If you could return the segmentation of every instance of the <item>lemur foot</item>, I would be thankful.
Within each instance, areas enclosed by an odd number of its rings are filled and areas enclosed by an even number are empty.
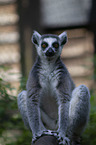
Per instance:
[[[57,136],[57,133],[53,131],[49,130],[48,130],[44,131],[45,136],[46,135],[50,135]]]
[[[48,135],[52,135],[56,137],[59,143],[59,145],[70,145],[70,139],[68,137],[64,137],[59,134],[58,131],[54,131],[48,130],[43,132],[45,133],[44,134]]]
[[[57,133],[53,131],[49,130],[45,130],[41,132],[34,135],[34,137],[32,138],[32,142],[33,144],[36,140],[45,135],[49,135],[57,137]]]
[[[37,142],[37,138],[38,139],[42,136],[45,134],[43,133],[47,130],[41,130],[37,132],[38,133],[33,134],[32,142],[33,144],[36,140]]]
[[[70,145],[70,139],[68,137],[64,137],[59,134],[58,135],[58,141],[60,145]]]
[[[42,135],[44,133],[40,132],[38,133],[37,133],[33,136],[32,141],[33,144],[36,140],[37,142],[37,138],[38,140]]]

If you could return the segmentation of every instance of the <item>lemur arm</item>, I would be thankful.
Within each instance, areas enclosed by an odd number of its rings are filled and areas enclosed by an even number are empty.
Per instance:
[[[39,103],[39,99],[38,90],[34,88],[34,89],[31,90],[31,92],[28,91],[27,101],[28,115],[29,124],[31,129],[33,133],[33,136],[37,135],[40,131],[40,114]]]
[[[40,122],[40,111],[39,104],[40,100],[39,102],[40,96],[39,97],[40,91],[40,86],[38,82],[39,82],[38,80],[38,76],[36,70],[37,69],[34,69],[30,72],[27,84],[27,104],[28,114],[28,118],[29,124],[33,134],[33,138],[36,138],[34,137],[39,136],[41,130],[40,127],[41,127]]]
[[[71,89],[70,87],[67,87],[71,85],[68,83],[71,83],[70,80],[66,82],[64,79],[62,79],[58,87],[59,96],[58,100],[59,99],[58,103],[59,102],[58,110],[59,122],[59,126],[58,130],[60,141],[64,143],[67,142],[69,142],[69,140],[66,136],[67,131],[69,122],[69,102],[71,98],[71,94],[70,96],[71,92],[70,93]],[[61,141],[62,139],[63,137],[63,141]],[[62,82],[63,81],[65,82]]]
[[[67,126],[68,128],[69,116],[69,101],[65,102],[63,102],[63,99],[60,103],[58,110],[59,114],[58,112],[59,118],[59,126],[58,130],[60,135],[66,136]]]

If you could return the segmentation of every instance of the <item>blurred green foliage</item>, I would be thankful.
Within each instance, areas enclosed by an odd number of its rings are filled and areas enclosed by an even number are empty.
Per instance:
[[[30,131],[29,131],[25,128],[23,123],[19,112],[18,113],[17,102],[17,98],[18,97],[9,95],[7,90],[12,90],[11,86],[8,83],[4,82],[0,77],[0,145],[22,145],[20,144],[26,145],[30,144],[32,136]],[[21,82],[21,87],[22,85],[22,80]],[[25,87],[24,85],[23,87]],[[24,83],[24,80],[23,81]]]
[[[82,145],[95,145],[96,143],[96,94],[91,94],[91,100],[90,98],[91,104],[90,116],[89,121],[87,127],[84,133],[83,132],[83,136]]]
[[[10,85],[5,82],[1,79],[0,80],[0,144],[3,145],[23,145],[21,144],[26,145],[32,144],[31,143],[32,136],[30,131],[29,131],[25,128],[19,112],[18,111],[17,102],[17,98],[16,96],[12,96],[8,94],[7,90],[9,89],[11,91],[12,89]],[[90,117],[89,122],[85,131],[83,134],[82,139],[82,145],[95,145],[96,143],[96,95],[92,93],[91,98],[91,106]],[[25,89],[26,83],[26,78],[23,78],[21,82],[20,90],[21,90]]]

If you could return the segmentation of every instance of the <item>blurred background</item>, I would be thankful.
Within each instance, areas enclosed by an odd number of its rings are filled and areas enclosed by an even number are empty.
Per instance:
[[[30,144],[31,140],[31,134],[25,129],[17,108],[16,97],[19,92],[24,89],[26,85],[26,81],[30,70],[36,58],[36,50],[31,42],[31,37],[34,30],[38,31],[41,34],[48,33],[59,34],[66,30],[68,37],[68,43],[64,46],[61,57],[63,61],[66,65],[76,85],[85,84],[90,89],[91,93],[91,109],[89,125],[83,136],[82,144],[87,145],[96,145],[96,138],[95,140],[96,133],[95,129],[96,125],[96,96],[95,86],[96,76],[96,16],[96,0],[35,0],[37,1],[31,0],[0,0],[0,137],[0,145],[9,145],[17,145],[21,144],[25,145]]]

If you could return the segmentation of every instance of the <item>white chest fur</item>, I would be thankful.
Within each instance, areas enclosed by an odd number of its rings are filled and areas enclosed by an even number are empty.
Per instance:
[[[57,119],[58,110],[57,103],[57,96],[58,98],[57,94],[59,93],[57,93],[58,89],[57,91],[58,79],[58,75],[57,75],[58,73],[55,68],[54,65],[50,64],[51,65],[46,65],[42,66],[42,69],[40,71],[40,78],[39,76],[40,81],[41,89],[42,87],[41,92],[40,103],[41,107],[47,114],[49,116],[54,119]]]
[[[51,64],[47,65],[49,64],[42,66],[42,69],[40,71],[40,82],[42,89],[46,90],[47,92],[53,94],[54,92],[55,90],[56,92],[56,87],[58,84],[58,79],[57,72],[54,65]]]

